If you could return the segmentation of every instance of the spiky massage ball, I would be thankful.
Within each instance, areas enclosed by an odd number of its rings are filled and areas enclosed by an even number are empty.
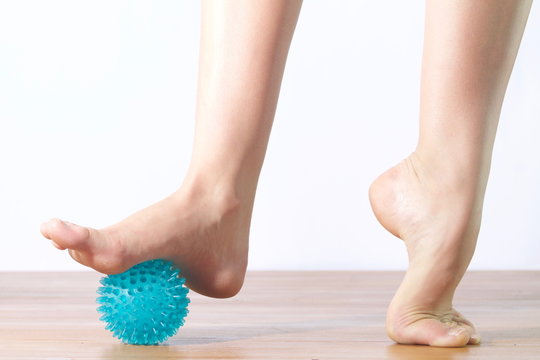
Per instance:
[[[185,279],[178,276],[180,272],[171,262],[163,260],[151,260],[139,264],[120,274],[104,276],[100,281],[103,286],[98,288],[97,293],[101,295],[97,299],[99,305],[98,312],[104,314],[99,318],[107,323],[106,329],[112,332],[113,336],[128,344],[141,345],[154,345],[162,342],[174,335],[183,324],[188,311],[187,307],[190,301],[187,297],[188,290],[184,285]]]

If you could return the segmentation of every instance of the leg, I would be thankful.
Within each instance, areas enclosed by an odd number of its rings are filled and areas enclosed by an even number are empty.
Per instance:
[[[272,124],[288,50],[301,6],[301,0],[262,0],[210,1],[202,2],[202,22],[196,126],[193,154],[188,173],[181,187],[172,195],[116,224],[100,230],[79,226],[54,219],[42,225],[41,233],[60,249],[67,249],[76,261],[104,273],[119,273],[142,261],[158,258],[171,259],[183,270],[188,286],[202,294],[218,297],[234,296],[241,288],[247,263],[249,227],[258,178],[262,165]]]
[[[387,319],[387,330],[390,337],[398,343],[443,346],[460,346],[479,343],[480,339],[471,323],[453,309],[452,302],[454,292],[472,258],[480,225],[483,200],[489,172],[493,144],[504,95],[532,1],[513,0],[500,2],[487,0],[472,0],[440,1],[428,0],[426,7],[425,40],[422,72],[419,141],[415,152],[399,164],[381,175],[370,187],[370,198],[375,215],[384,227],[405,242],[409,257],[409,269],[388,310]]]

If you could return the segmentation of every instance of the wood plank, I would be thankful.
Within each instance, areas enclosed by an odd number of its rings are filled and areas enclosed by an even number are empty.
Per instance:
[[[456,295],[455,306],[476,324],[483,337],[483,345],[457,349],[450,349],[397,345],[387,338],[384,331],[385,309],[404,273],[399,272],[249,272],[242,292],[233,299],[211,299],[191,292],[190,312],[185,326],[163,346],[134,346],[121,344],[108,333],[98,318],[95,301],[99,275],[92,272],[46,273],[0,273],[0,359],[260,359],[526,359],[540,359],[540,271],[493,272],[468,272]]]

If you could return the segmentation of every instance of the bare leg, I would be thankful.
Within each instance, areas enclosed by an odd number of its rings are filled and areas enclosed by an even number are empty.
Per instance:
[[[261,169],[272,124],[287,55],[301,5],[301,0],[249,0],[219,1],[202,1],[202,24],[195,140],[192,159],[188,173],[179,190],[157,203],[132,215],[121,222],[100,230],[79,226],[54,219],[42,225],[41,233],[60,249],[67,249],[76,261],[104,273],[119,273],[142,261],[158,258],[172,259],[184,272],[189,287],[202,294],[218,297],[234,296],[241,288],[247,264],[248,240],[251,215],[259,173]]]
[[[409,258],[409,269],[388,310],[387,319],[387,330],[390,337],[399,343],[441,346],[461,346],[479,343],[480,339],[472,324],[453,309],[452,301],[455,290],[472,258],[480,225],[483,200],[489,173],[493,145],[503,99],[532,1],[515,0],[501,1],[483,0],[427,1],[426,7],[425,38],[421,89],[420,136],[416,151],[399,164],[381,175],[370,187],[370,197],[375,214],[385,228],[406,242]]]

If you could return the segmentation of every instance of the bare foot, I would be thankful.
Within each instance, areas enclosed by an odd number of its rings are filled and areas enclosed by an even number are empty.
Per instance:
[[[235,198],[215,191],[211,192],[193,189],[182,188],[170,196],[132,215],[121,222],[100,230],[84,227],[54,219],[44,223],[41,227],[42,234],[61,250],[68,249],[73,259],[100,272],[108,274],[120,273],[143,261],[159,258],[171,260],[180,268],[188,286],[195,291],[213,297],[229,297],[235,295],[240,289],[243,283],[247,262],[249,228],[252,206],[250,201],[243,202]]]
[[[482,201],[475,185],[462,181],[454,181],[455,177],[436,171],[421,160],[418,154],[414,153],[406,159],[377,178],[371,186],[369,194],[373,210],[380,223],[390,232],[404,241],[407,248],[409,259],[409,268],[389,307],[387,315],[387,333],[394,341],[404,344],[421,344],[446,347],[458,347],[470,344],[477,344],[481,341],[473,325],[454,309],[452,303],[454,292],[468,265],[473,254],[480,225]]]

